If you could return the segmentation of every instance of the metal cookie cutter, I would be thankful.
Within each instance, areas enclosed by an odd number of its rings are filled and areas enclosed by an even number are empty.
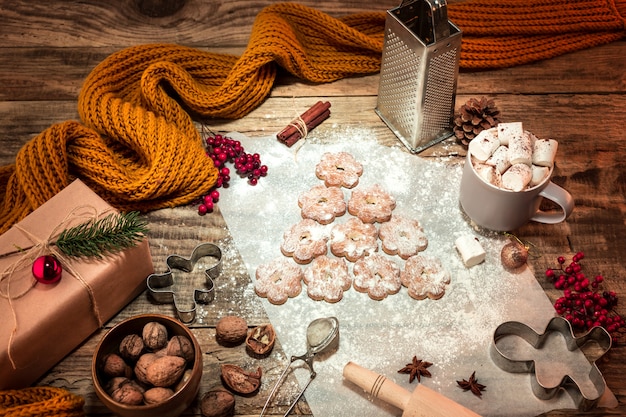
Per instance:
[[[575,336],[570,322],[561,317],[554,317],[547,325],[544,333],[539,334],[523,323],[512,321],[501,324],[494,333],[491,349],[491,358],[500,368],[508,372],[516,373],[531,372],[531,384],[534,395],[540,399],[547,400],[555,396],[561,388],[570,394],[580,410],[587,410],[594,408],[606,389],[606,383],[594,360],[590,361],[580,349],[588,343],[595,343],[594,356],[598,359],[610,349],[612,341],[610,334],[603,327],[595,327],[580,337]]]
[[[222,256],[222,251],[217,245],[209,243],[204,243],[195,247],[189,259],[176,255],[171,255],[167,257],[166,262],[168,266],[168,272],[161,274],[152,274],[147,277],[147,286],[149,293],[156,302],[163,303],[173,303],[179,318],[183,323],[187,324],[191,323],[195,320],[197,303],[208,304],[214,300],[214,284],[213,279],[217,278],[221,272],[222,266],[221,260]],[[206,282],[206,288],[198,288],[194,289],[194,302],[192,309],[183,309],[179,305],[176,293],[171,289],[174,283],[172,271],[174,269],[189,273],[200,259],[209,256],[217,259],[217,263],[211,267],[205,270]]]

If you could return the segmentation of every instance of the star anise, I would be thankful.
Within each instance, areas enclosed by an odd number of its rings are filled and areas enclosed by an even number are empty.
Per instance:
[[[409,383],[413,382],[416,377],[419,383],[421,376],[432,377],[431,373],[426,369],[432,365],[432,363],[425,361],[420,360],[415,356],[413,356],[412,363],[406,364],[407,365],[399,371],[397,373],[410,374]]]
[[[485,390],[486,386],[478,383],[477,379],[475,377],[475,370],[468,380],[463,379],[462,381],[457,381],[458,386],[465,391],[469,390],[475,395],[482,398],[482,391]]]

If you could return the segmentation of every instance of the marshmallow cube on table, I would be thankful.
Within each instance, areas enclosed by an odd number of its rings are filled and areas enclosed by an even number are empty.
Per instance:
[[[482,263],[485,259],[486,253],[478,239],[470,235],[465,235],[456,239],[455,244],[457,250],[461,257],[464,264],[468,268]]]

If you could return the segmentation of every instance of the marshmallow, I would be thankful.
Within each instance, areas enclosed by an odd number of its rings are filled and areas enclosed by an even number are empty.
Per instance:
[[[499,187],[501,181],[500,174],[494,166],[480,163],[474,165],[474,168],[479,177],[484,181],[495,186]]]
[[[471,140],[468,146],[468,151],[473,157],[482,162],[486,161],[500,145],[496,128],[491,128],[480,132],[475,138]]]
[[[547,167],[552,167],[555,159],[558,146],[558,141],[551,139],[538,139],[534,141],[533,151],[532,164]]]
[[[507,189],[513,191],[521,191],[525,189],[530,182],[532,178],[532,171],[531,167],[525,164],[519,163],[511,166],[502,176],[502,186]]]
[[[510,138],[509,145],[509,153],[508,151],[509,160],[512,165],[519,164],[525,164],[529,166],[532,164],[533,142],[534,137],[529,132],[525,132],[520,136],[515,136]]]
[[[494,166],[497,171],[501,174],[505,172],[511,165],[508,155],[508,147],[501,144],[492,155],[486,162],[486,164]]]
[[[550,169],[547,167],[532,165],[532,173],[531,180],[529,186],[533,187],[541,183],[548,176]]]
[[[478,264],[482,263],[485,259],[486,254],[478,239],[470,235],[465,235],[456,239],[455,244],[457,250],[460,255],[465,266],[469,268]]]
[[[511,122],[507,123],[499,123],[497,127],[497,133],[499,141],[503,145],[509,145],[511,139],[516,140],[522,137],[524,132],[522,122]]]

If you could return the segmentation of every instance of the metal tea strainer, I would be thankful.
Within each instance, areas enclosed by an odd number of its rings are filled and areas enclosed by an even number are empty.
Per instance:
[[[293,363],[299,360],[304,361],[310,372],[310,378],[306,384],[294,399],[291,405],[284,415],[285,416],[290,414],[308,386],[317,375],[313,368],[313,361],[316,354],[326,351],[330,347],[334,345],[338,338],[339,334],[339,323],[337,318],[332,317],[322,318],[314,320],[308,325],[306,334],[307,338],[307,351],[304,355],[291,357],[290,362],[284,370],[270,393],[259,417],[263,416],[271,400],[283,382],[287,374]]]

